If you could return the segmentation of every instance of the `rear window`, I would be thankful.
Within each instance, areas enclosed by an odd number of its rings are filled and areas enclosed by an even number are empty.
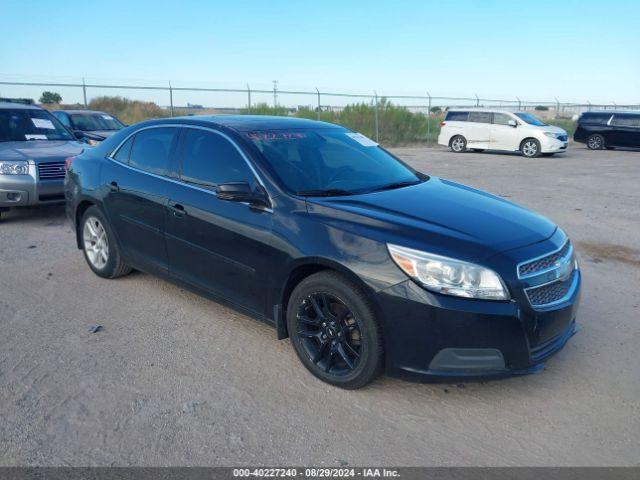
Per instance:
[[[470,112],[454,111],[449,111],[446,116],[445,121],[467,121],[468,116]]]
[[[611,113],[585,113],[579,118],[579,123],[588,124],[606,124],[611,117]]]

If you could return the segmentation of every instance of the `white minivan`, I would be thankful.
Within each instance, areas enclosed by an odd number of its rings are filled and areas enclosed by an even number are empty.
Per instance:
[[[470,149],[479,153],[487,149],[520,152],[526,157],[549,156],[567,150],[568,136],[566,131],[559,127],[548,125],[528,112],[485,109],[450,109],[441,125],[441,129],[438,139],[438,144],[449,147],[454,152],[460,153]]]

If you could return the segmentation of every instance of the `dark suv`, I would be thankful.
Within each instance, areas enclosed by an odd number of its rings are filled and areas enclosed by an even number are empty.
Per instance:
[[[544,360],[562,347],[574,332],[581,277],[571,242],[561,229],[541,216],[488,193],[416,171],[364,136],[335,125],[301,119],[243,116],[177,118],[145,122],[124,129],[71,161],[66,180],[67,212],[90,269],[105,279],[123,276],[133,268],[156,274],[236,307],[276,327],[278,338],[289,337],[302,363],[318,378],[344,388],[360,388],[382,371],[402,376],[480,376],[525,373],[539,370]]]
[[[611,149],[615,147],[631,147],[640,148],[640,112],[631,111],[613,112],[601,111],[603,112],[585,112],[578,118],[578,124],[574,136],[576,142],[586,143],[589,149],[601,149],[606,148]]]

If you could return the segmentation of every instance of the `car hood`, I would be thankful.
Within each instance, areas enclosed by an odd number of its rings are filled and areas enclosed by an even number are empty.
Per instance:
[[[101,137],[105,139],[109,137],[118,132],[118,130],[97,130],[95,131],[83,131],[83,133],[94,135]]]
[[[67,157],[80,154],[87,146],[79,142],[62,140],[58,141],[34,140],[30,141],[0,142],[0,160],[15,161],[32,161],[37,164],[43,162],[65,160]]]
[[[451,256],[451,251],[455,251],[458,258],[476,261],[500,252],[542,241],[550,237],[558,227],[544,217],[496,196],[453,182],[431,176],[427,181],[414,186],[347,197],[308,198],[308,210],[311,215],[318,215],[323,222],[354,233],[375,238],[380,241],[428,251],[438,254]]]
[[[548,126],[542,127],[544,132],[548,132],[561,134],[565,135],[567,134],[566,130],[563,129],[559,127],[551,125],[546,125]]]

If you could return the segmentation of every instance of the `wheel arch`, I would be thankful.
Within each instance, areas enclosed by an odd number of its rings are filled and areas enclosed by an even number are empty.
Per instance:
[[[80,224],[85,212],[91,207],[96,205],[95,201],[88,199],[82,199],[76,207],[74,215],[74,221],[76,238],[77,248],[82,250],[82,242],[80,230]]]
[[[519,144],[518,151],[522,152],[523,146],[526,141],[530,140],[534,140],[538,143],[540,151],[541,153],[542,151],[542,141],[538,138],[534,136],[530,135],[522,139]]]
[[[289,336],[286,324],[286,315],[289,299],[296,286],[305,279],[314,274],[324,271],[333,271],[341,274],[358,286],[368,297],[374,291],[354,272],[340,263],[333,260],[321,257],[308,257],[300,259],[293,263],[278,296],[279,303],[274,306],[274,317],[278,339],[283,339]]]

